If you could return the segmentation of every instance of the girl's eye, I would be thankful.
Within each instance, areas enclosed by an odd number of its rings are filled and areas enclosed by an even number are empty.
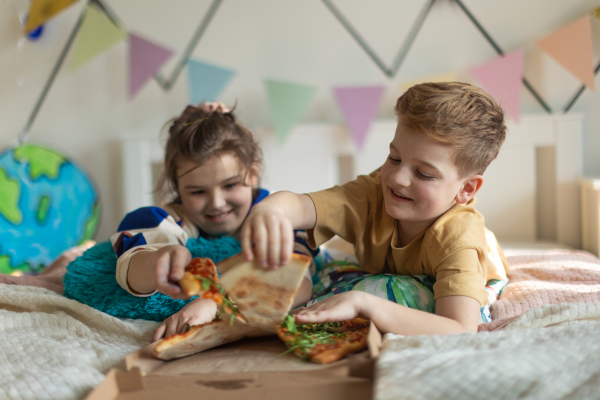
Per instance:
[[[224,186],[227,189],[231,189],[235,187],[235,185],[236,187],[238,183],[236,181],[235,183],[231,183]]]
[[[417,169],[417,174],[421,179],[428,180],[434,179],[434,176],[432,176],[424,174],[418,170]]]
[[[399,164],[401,161],[400,159],[396,159],[394,158],[390,155],[389,154],[388,158],[391,162],[395,164]]]
[[[200,190],[192,192],[193,195],[201,195],[205,193],[204,191]]]

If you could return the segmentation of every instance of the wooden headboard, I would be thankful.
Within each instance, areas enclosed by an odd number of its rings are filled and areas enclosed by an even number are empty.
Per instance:
[[[484,184],[478,195],[477,209],[486,217],[486,224],[501,240],[531,242],[542,240],[559,242],[577,248],[581,247],[581,211],[578,179],[582,173],[582,114],[572,114],[564,116],[523,116],[520,125],[509,124],[509,133],[499,155],[488,168],[484,175]],[[319,124],[297,126],[284,145],[280,145],[272,132],[267,130],[255,132],[263,150],[264,162],[261,186],[273,191],[287,190],[302,193],[323,189],[349,180],[360,174],[367,174],[380,166],[388,155],[388,147],[395,131],[396,121],[391,120],[374,122],[362,150],[358,151],[343,126]],[[152,191],[162,162],[163,150],[158,140],[130,138],[123,141],[124,193],[124,212],[161,202]]]

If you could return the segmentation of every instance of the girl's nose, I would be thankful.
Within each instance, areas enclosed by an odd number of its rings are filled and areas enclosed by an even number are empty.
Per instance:
[[[226,204],[225,199],[222,193],[218,192],[215,192],[211,197],[211,207],[216,208],[218,208],[217,209],[222,207]]]

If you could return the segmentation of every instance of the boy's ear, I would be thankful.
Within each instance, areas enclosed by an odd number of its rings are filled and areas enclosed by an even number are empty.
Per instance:
[[[482,175],[473,175],[464,181],[462,186],[455,198],[455,201],[460,204],[465,204],[472,199],[481,187],[484,179]]]

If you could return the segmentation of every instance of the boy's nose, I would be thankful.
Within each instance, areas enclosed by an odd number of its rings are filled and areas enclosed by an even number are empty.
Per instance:
[[[392,172],[391,175],[393,182],[399,185],[405,186],[409,186],[410,184],[410,172],[407,167],[403,166],[400,166]]]

